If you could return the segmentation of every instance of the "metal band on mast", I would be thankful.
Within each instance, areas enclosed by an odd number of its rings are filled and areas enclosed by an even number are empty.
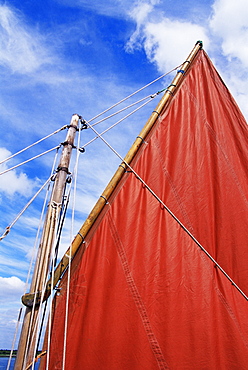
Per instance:
[[[36,336],[33,333],[35,329],[35,324],[38,314],[41,292],[44,286],[44,282],[47,277],[50,261],[50,256],[55,238],[57,222],[58,209],[61,205],[67,178],[70,160],[74,143],[75,134],[78,129],[79,116],[75,114],[72,116],[65,142],[63,144],[63,149],[54,184],[44,224],[43,231],[39,248],[35,267],[29,294],[28,296],[32,295],[33,300],[35,296],[36,300],[29,305],[28,305],[24,295],[23,300],[27,307],[24,318],[14,370],[23,370],[27,364],[32,362],[33,355],[35,348],[35,340]],[[30,340],[32,336],[34,340]]]

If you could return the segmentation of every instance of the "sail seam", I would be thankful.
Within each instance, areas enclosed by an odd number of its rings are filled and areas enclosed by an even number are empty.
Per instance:
[[[188,229],[193,233],[194,229],[189,216],[182,200],[175,185],[171,176],[164,164],[163,160],[162,159],[161,148],[156,138],[155,137],[154,144],[157,148],[158,156],[160,161],[161,167],[163,171],[164,175],[169,183],[172,189],[172,191],[177,202],[180,210],[183,216],[183,217],[187,224]]]
[[[108,214],[110,230],[113,237],[124,273],[126,280],[128,286],[133,299],[141,318],[143,325],[145,331],[151,348],[159,367],[161,370],[165,369],[169,369],[162,352],[162,350],[156,337],[151,325],[145,305],[142,299],[138,289],[136,285],[130,269],[125,251],[122,243],[119,236],[113,220],[110,214]]]

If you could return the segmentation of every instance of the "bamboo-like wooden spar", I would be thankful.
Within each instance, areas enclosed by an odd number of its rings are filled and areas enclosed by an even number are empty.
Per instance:
[[[184,73],[188,70],[190,64],[194,59],[198,52],[202,47],[202,42],[198,41],[192,50],[187,59],[182,65],[179,73],[175,77],[158,104],[156,108],[153,112],[127,154],[124,159],[124,161],[118,168],[114,175],[105,189],[78,233],[72,243],[71,250],[71,253],[69,248],[66,252],[55,270],[54,277],[53,288],[57,284],[63,274],[69,263],[68,257],[69,253],[73,258],[96,220],[104,207],[106,203],[120,181],[125,172],[126,164],[130,164],[134,158],[140,147],[157,120],[159,115],[171,99],[174,93],[178,88],[184,77]],[[50,296],[51,288],[51,280],[49,280],[47,284],[47,292],[46,297]]]

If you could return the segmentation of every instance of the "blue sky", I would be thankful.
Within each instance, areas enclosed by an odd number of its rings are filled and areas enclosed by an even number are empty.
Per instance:
[[[205,48],[239,105],[244,115],[248,117],[247,99],[248,83],[248,9],[245,0],[188,1],[170,0],[126,0],[104,1],[72,0],[15,1],[0,1],[0,122],[1,126],[0,149],[0,160],[69,123],[72,114],[78,113],[88,120],[129,94],[183,62],[197,40],[202,40]],[[42,196],[31,205],[6,238],[0,242],[0,348],[10,348],[19,306],[19,297],[22,295],[42,203]],[[5,229],[39,187],[49,176],[54,153],[51,153],[0,177],[0,231]],[[99,140],[90,145],[80,157],[78,197],[76,208],[75,232],[77,231],[120,162]],[[107,134],[106,139],[124,156],[158,101],[154,99],[150,104]],[[0,166],[2,170],[55,146],[64,140],[66,131],[62,131],[28,152]],[[164,78],[131,100],[132,102],[164,88],[173,77],[173,73],[169,78]],[[66,225],[61,250],[69,245],[70,225]],[[87,130],[82,132],[81,145],[89,141],[93,134]],[[95,127],[101,131],[111,123],[105,123]],[[111,124],[118,120],[113,118]]]

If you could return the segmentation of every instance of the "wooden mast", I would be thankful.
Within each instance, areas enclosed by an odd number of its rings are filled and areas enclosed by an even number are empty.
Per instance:
[[[74,140],[76,132],[78,129],[79,115],[73,115],[70,123],[65,142],[63,144],[63,149],[54,184],[44,224],[43,231],[39,248],[35,267],[31,285],[30,292],[35,298],[30,306],[26,308],[18,349],[14,370],[24,370],[28,364],[32,362],[35,349],[36,335],[34,334],[38,314],[39,304],[42,289],[44,289],[44,282],[47,277],[50,261],[50,257],[56,233],[56,228],[67,178],[69,165],[73,147],[74,147]]]
[[[154,125],[163,109],[164,109],[171,99],[174,93],[178,88],[182,81],[185,73],[196,56],[199,50],[202,49],[202,41],[197,41],[197,42],[186,60],[182,65],[179,72],[175,77],[170,85],[166,90],[162,98],[146,123],[144,127],[127,154],[124,159],[124,161],[118,168],[116,172],[105,189],[78,233],[75,238],[70,249],[67,250],[57,267],[54,274],[54,283],[52,288],[50,279],[47,284],[47,296],[49,296],[51,290],[58,282],[68,265],[68,259],[66,256],[70,251],[72,258],[73,258],[96,220],[106,203],[124,174],[126,169],[126,163],[130,164],[143,142]]]

